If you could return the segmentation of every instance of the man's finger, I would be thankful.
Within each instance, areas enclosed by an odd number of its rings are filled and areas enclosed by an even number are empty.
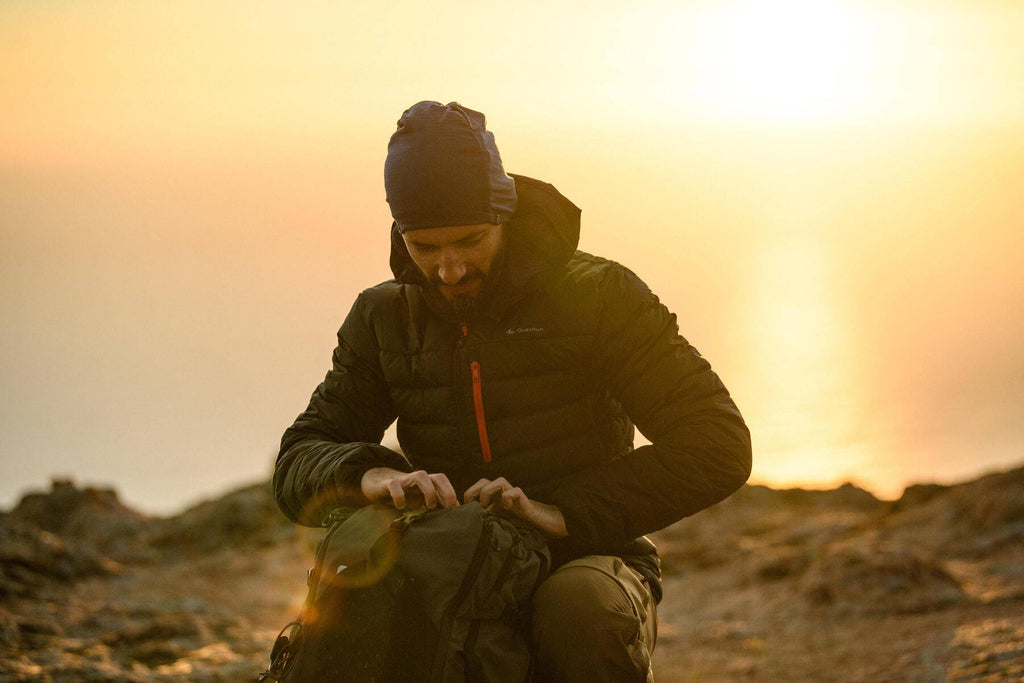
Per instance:
[[[501,506],[506,510],[512,510],[523,505],[528,499],[519,487],[515,487],[501,493]]]
[[[470,503],[478,500],[482,489],[492,481],[486,478],[482,478],[475,483],[466,490],[463,497],[465,503]]]
[[[406,498],[401,479],[397,478],[387,480],[387,488],[394,505],[398,509],[404,509],[406,504]]]
[[[419,493],[423,500],[423,506],[430,510],[437,506],[437,492],[430,476],[423,469],[410,474],[410,479],[407,483],[406,488]]]
[[[501,496],[503,492],[512,488],[511,484],[503,477],[500,477],[484,486],[480,493],[479,499],[481,506],[488,507]]]
[[[453,487],[446,476],[441,473],[430,475],[441,504],[445,508],[458,506],[458,499]]]

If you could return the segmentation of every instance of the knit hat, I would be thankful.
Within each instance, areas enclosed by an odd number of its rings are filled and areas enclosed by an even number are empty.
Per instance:
[[[454,102],[445,105],[432,101],[421,101],[403,113],[390,140],[384,168],[386,199],[399,231],[437,227],[505,222],[514,212],[516,207],[515,182],[505,174],[493,134],[486,130],[484,115]]]

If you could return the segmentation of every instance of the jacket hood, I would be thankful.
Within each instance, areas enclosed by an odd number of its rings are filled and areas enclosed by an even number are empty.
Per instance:
[[[482,295],[481,308],[488,309],[500,304],[509,304],[561,272],[575,252],[579,243],[581,210],[550,184],[521,175],[509,174],[515,180],[518,205],[515,213],[505,225],[505,253],[495,279]],[[391,230],[391,245],[390,266],[395,277],[400,283],[424,286],[427,280],[410,256],[397,224],[393,223]],[[423,287],[425,295],[430,298],[428,287]]]

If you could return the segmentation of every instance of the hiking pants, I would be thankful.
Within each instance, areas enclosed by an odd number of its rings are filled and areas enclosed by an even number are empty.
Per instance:
[[[639,574],[627,566],[618,557],[591,555],[567,563],[550,575],[537,590],[533,599],[532,638],[536,659],[537,681],[600,683],[605,681],[619,683],[652,681],[651,656],[656,641],[657,621],[655,604],[648,587]]]

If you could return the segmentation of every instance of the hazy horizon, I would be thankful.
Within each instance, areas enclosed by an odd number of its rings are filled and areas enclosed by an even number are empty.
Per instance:
[[[679,318],[680,329],[722,376],[752,428],[755,483],[828,488],[848,480],[890,499],[910,483],[959,481],[1024,462],[1024,205],[1019,190],[1024,173],[1024,8],[1008,2],[745,2],[551,7],[527,3],[512,17],[496,6],[467,11],[458,3],[429,11],[414,4],[358,10],[317,2],[303,14],[283,4],[227,2],[138,5],[98,1],[78,3],[10,1],[0,11],[11,40],[0,45],[0,237],[1,319],[0,509],[59,475],[117,488],[130,506],[161,514],[270,475],[278,440],[325,374],[338,327],[358,292],[390,277],[382,169],[387,140],[401,111],[418,99],[457,100],[486,114],[508,170],[549,181],[584,211],[580,248],[623,263],[639,274]]]

